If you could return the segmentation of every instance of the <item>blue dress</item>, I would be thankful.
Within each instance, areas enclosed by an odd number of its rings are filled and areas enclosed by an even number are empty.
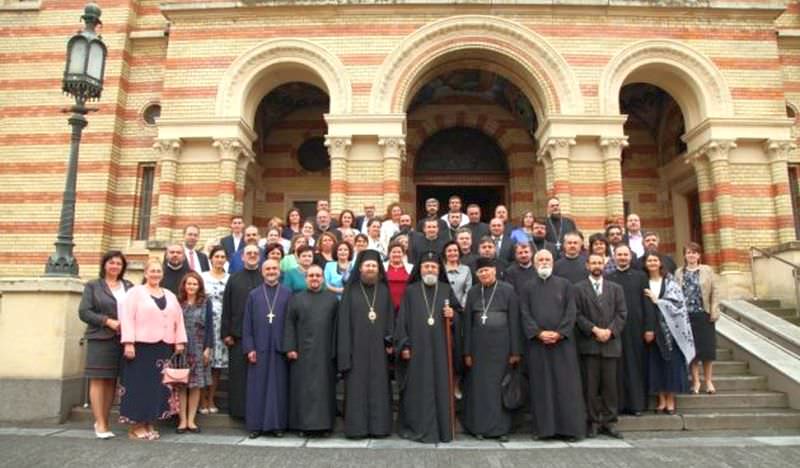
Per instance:
[[[353,262],[350,262],[346,271],[340,273],[338,266],[338,262],[334,261],[330,261],[325,265],[324,274],[325,285],[330,286],[328,287],[342,288],[349,278],[351,271],[352,273]],[[337,298],[341,299],[341,294],[337,294]]]
[[[666,334],[671,342],[671,350],[666,359],[655,342],[649,345],[648,356],[648,367],[649,393],[685,393],[689,390],[688,377],[688,369],[685,358],[672,335],[667,330]],[[656,316],[654,330],[657,335],[662,333],[662,322],[658,317],[661,313],[658,307],[654,307]],[[663,297],[667,278],[663,280],[659,297]]]

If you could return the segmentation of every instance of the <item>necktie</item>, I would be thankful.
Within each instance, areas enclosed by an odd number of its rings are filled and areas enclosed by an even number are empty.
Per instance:
[[[600,283],[598,282],[592,282],[596,295],[598,295],[599,296],[601,291],[600,290]]]
[[[499,256],[500,250],[500,239],[499,237],[495,237],[494,239],[494,243],[496,248],[496,252],[495,255],[498,256]]]
[[[190,269],[194,271],[196,270],[195,263],[195,252],[190,250],[188,254],[189,262]]]

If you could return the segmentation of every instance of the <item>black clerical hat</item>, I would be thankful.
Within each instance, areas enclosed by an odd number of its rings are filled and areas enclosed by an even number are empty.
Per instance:
[[[476,262],[475,271],[479,270],[483,268],[489,267],[496,268],[497,264],[496,259],[487,257],[479,257]]]
[[[373,261],[381,263],[381,257],[379,251],[368,249],[360,252],[358,260],[360,264],[366,261]]]
[[[438,254],[432,251],[427,251],[429,252],[426,252],[421,256],[419,260],[419,264],[428,263],[432,262],[435,263],[439,264],[440,262],[440,258]]]

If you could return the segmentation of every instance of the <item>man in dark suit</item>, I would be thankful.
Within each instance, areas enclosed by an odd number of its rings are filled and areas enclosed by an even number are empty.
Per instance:
[[[472,233],[472,245],[473,253],[477,253],[480,240],[485,236],[489,235],[489,226],[481,221],[481,209],[479,205],[475,204],[470,204],[467,208],[468,223],[466,226]]]
[[[360,215],[355,218],[354,224],[354,228],[360,232],[366,234],[368,224],[371,219],[375,218],[375,203],[368,203],[364,205],[364,215]]]
[[[440,237],[438,222],[436,219],[427,219],[423,226],[423,232],[411,232],[410,244],[408,259],[409,263],[416,265],[422,255],[428,252],[434,252],[440,255],[446,240]]]
[[[546,239],[555,245],[556,250],[559,256],[561,255],[561,248],[564,242],[564,235],[570,232],[578,231],[574,221],[568,218],[562,216],[561,212],[559,199],[555,197],[551,197],[547,203],[547,211],[548,211]]]
[[[316,213],[315,232],[314,238],[318,240],[320,235],[325,232],[329,232],[336,237],[337,241],[341,241],[341,233],[336,227],[335,223],[331,216],[329,211],[322,209]]]
[[[590,254],[587,261],[587,268],[590,273],[589,277],[576,284],[576,302],[577,316],[576,325],[579,332],[576,340],[581,357],[584,382],[584,394],[588,416],[587,437],[595,437],[599,431],[615,438],[623,438],[615,426],[618,410],[618,382],[617,371],[622,351],[622,342],[620,338],[627,315],[624,291],[618,284],[603,279],[605,260],[601,255]]]
[[[245,226],[243,217],[240,215],[231,216],[230,225],[231,233],[221,239],[221,244],[225,250],[229,262],[235,255],[240,255],[245,243],[243,237],[243,233]]]
[[[505,225],[502,219],[498,218],[493,218],[489,224],[490,236],[494,242],[496,247],[496,257],[502,259],[507,263],[513,262],[514,258],[513,241],[505,230]]]
[[[531,243],[532,247],[532,255],[533,255],[540,250],[548,250],[552,254],[553,258],[557,258],[558,254],[554,244],[546,240],[547,221],[543,218],[535,216],[533,226],[533,238]]]
[[[639,269],[644,271],[643,257],[648,253],[655,253],[660,257],[664,271],[673,275],[677,269],[677,265],[672,257],[666,254],[659,252],[659,243],[660,241],[657,233],[653,232],[646,232],[643,237],[643,242],[645,250],[645,254],[641,255],[636,262],[636,267]]]
[[[201,251],[197,250],[197,245],[199,238],[199,227],[193,223],[184,227],[184,252],[189,268],[194,271],[199,272],[209,271],[210,267],[207,255]]]

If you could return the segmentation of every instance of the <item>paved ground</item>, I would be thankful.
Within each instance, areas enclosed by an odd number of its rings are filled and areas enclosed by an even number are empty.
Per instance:
[[[162,428],[162,441],[148,443],[127,440],[119,430],[117,440],[97,441],[92,431],[72,423],[66,426],[0,427],[0,467],[60,467],[110,466],[195,468],[204,466],[231,467],[268,466],[272,468],[295,466],[376,467],[412,466],[417,467],[494,467],[539,465],[557,467],[647,467],[664,466],[679,467],[754,466],[759,468],[800,466],[800,431],[723,432],[711,433],[630,433],[623,441],[601,438],[572,444],[563,442],[535,442],[522,435],[515,436],[507,443],[475,440],[463,435],[450,444],[424,445],[396,439],[350,441],[337,436],[327,439],[301,439],[296,437],[247,439],[241,431],[219,429],[197,434],[176,435]]]

